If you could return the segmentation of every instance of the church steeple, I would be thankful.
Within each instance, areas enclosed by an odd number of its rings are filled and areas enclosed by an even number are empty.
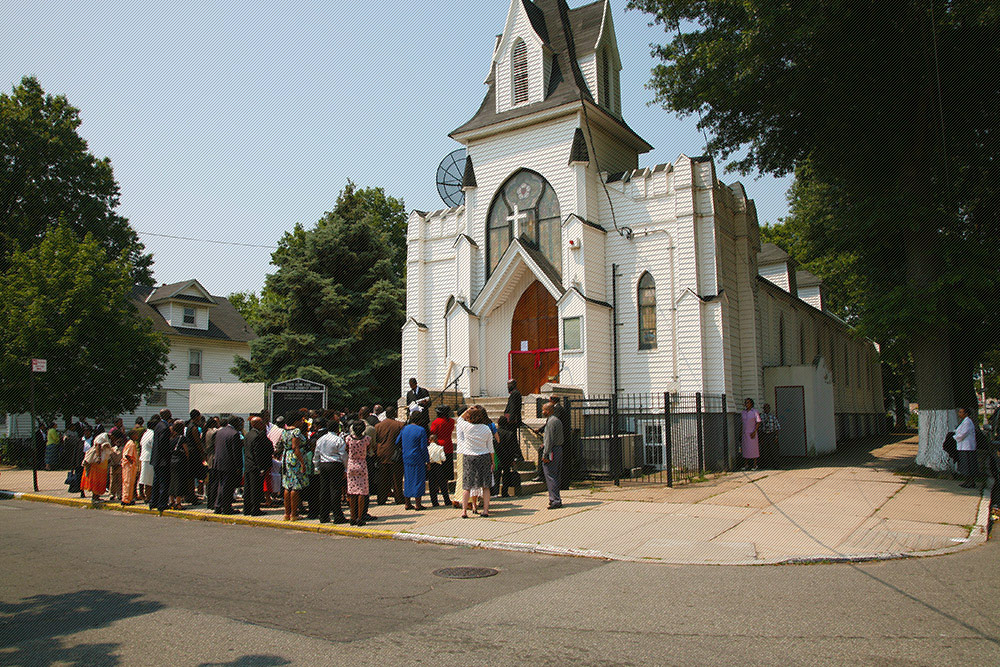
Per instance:
[[[625,141],[641,153],[652,148],[622,122],[619,77],[621,66],[609,0],[600,0],[571,10],[565,0],[511,0],[504,31],[495,41],[486,97],[474,117],[451,133],[452,137],[464,143],[464,137],[492,125],[561,107],[579,106],[586,102],[591,108],[591,120],[605,113],[608,120],[630,135]]]

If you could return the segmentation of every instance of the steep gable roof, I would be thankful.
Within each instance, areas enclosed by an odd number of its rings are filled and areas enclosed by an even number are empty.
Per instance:
[[[147,303],[155,303],[166,300],[175,299],[211,304],[216,306],[216,300],[198,281],[194,279],[162,285],[152,290],[146,299]],[[180,294],[192,286],[199,295],[184,294]]]

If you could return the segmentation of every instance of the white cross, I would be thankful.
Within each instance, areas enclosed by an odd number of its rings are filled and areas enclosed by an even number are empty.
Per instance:
[[[529,219],[529,212],[527,211],[521,212],[516,205],[513,211],[507,218],[507,221],[513,226],[513,238],[520,238],[521,234],[521,224],[526,223]]]

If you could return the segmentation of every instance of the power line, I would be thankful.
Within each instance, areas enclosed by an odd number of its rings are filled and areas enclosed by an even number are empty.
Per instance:
[[[245,247],[265,249],[276,250],[278,246],[269,246],[246,243],[225,241],[209,239],[201,239],[189,237],[177,236],[151,232],[137,231],[138,234],[172,239],[224,245]]]

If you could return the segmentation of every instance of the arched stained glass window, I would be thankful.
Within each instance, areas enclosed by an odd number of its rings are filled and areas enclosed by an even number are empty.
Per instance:
[[[639,334],[639,350],[655,349],[657,345],[655,281],[649,272],[644,272],[639,281],[638,288]]]
[[[561,222],[559,203],[555,193],[550,184],[537,173],[522,169],[509,179],[499,190],[492,203],[488,219],[487,253],[488,257],[488,273],[492,273],[504,252],[516,234],[528,245],[539,250],[561,276],[562,267]]]
[[[512,105],[517,105],[528,101],[529,92],[528,77],[528,59],[526,43],[519,38],[511,49],[511,85]]]

